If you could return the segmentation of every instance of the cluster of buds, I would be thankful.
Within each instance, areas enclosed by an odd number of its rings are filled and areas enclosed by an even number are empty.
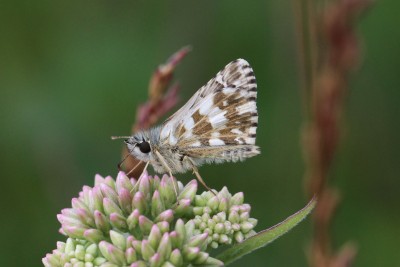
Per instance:
[[[57,249],[52,254],[48,254],[43,260],[44,266],[58,266],[73,267],[80,266],[84,267],[91,266],[111,267],[126,266],[136,267],[145,266],[161,266],[165,267],[174,266],[200,265],[215,266],[223,266],[222,262],[209,256],[209,254],[203,251],[206,246],[208,234],[193,235],[187,230],[183,220],[178,218],[174,231],[168,232],[168,229],[160,229],[157,224],[153,225],[149,235],[144,240],[138,240],[132,235],[121,233],[111,230],[109,241],[103,240],[97,244],[86,240],[68,238],[67,243],[57,242]]]
[[[225,187],[215,196],[209,191],[197,196],[197,180],[192,180],[186,186],[172,178],[165,175],[161,178],[143,174],[139,181],[128,177],[121,171],[115,180],[110,177],[95,176],[95,187],[84,186],[78,197],[72,200],[72,208],[63,209],[58,216],[61,226],[60,233],[69,237],[66,243],[58,242],[57,249],[43,259],[43,265],[48,266],[148,266],[194,266],[198,265],[217,266],[223,266],[222,262],[210,256],[206,249],[217,247],[222,244],[229,244],[241,241],[254,233],[253,229],[257,220],[249,218],[250,205],[243,203],[243,193],[232,196]],[[175,193],[174,186],[178,189],[178,197]]]
[[[208,233],[208,243],[212,248],[216,248],[220,245],[238,243],[257,233],[253,230],[257,223],[256,219],[250,217],[251,206],[248,204],[243,204],[244,197],[242,192],[236,193],[233,197],[225,186],[215,197],[211,192],[204,192],[200,195],[196,196],[195,199],[193,211],[195,216],[191,223],[193,223],[194,231],[195,234],[204,233]]]

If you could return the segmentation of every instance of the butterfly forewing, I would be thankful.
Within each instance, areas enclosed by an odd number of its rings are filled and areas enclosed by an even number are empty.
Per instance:
[[[257,87],[255,77],[252,69],[244,59],[239,59],[230,63],[203,87],[199,89],[189,101],[163,124],[160,138],[163,143],[175,146],[186,155],[197,158],[211,158],[222,160],[234,160],[237,158],[241,159],[259,154],[258,149],[255,145],[256,132],[258,120],[257,107],[256,108]]]

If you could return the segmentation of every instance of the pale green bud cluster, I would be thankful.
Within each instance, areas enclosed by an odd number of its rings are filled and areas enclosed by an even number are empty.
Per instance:
[[[108,261],[101,255],[98,245],[85,240],[77,240],[72,238],[68,238],[66,243],[62,242],[57,242],[57,249],[53,250],[53,254],[47,254],[45,258],[43,258],[43,262],[45,266],[61,266],[70,267],[74,266],[79,267],[100,266]]]
[[[257,220],[250,217],[251,206],[248,204],[244,204],[244,197],[242,192],[236,194],[232,196],[225,186],[216,196],[210,192],[204,192],[200,195],[196,195],[193,210],[195,217],[191,221],[193,222],[194,234],[205,233],[209,235],[207,239],[208,243],[212,248],[216,248],[220,245],[238,243],[255,234],[254,228],[257,224]]]
[[[121,171],[115,180],[110,177],[95,176],[95,187],[84,186],[78,197],[72,200],[72,208],[63,209],[58,216],[61,226],[60,232],[69,237],[66,243],[57,242],[57,249],[43,259],[43,265],[52,267],[61,266],[153,266],[157,267],[206,265],[211,266],[223,266],[222,262],[210,256],[206,250],[224,244],[240,242],[254,233],[253,229],[257,220],[249,218],[250,205],[243,203],[243,193],[232,196],[225,187],[215,196],[210,192],[205,192],[197,196],[197,180],[192,180],[185,186],[165,175],[162,179],[144,174],[138,183],[135,179],[130,179]],[[178,189],[178,196],[175,195],[174,186]]]
[[[186,227],[182,219],[178,219],[174,231],[163,233],[157,225],[153,225],[152,229],[147,239],[137,240],[131,235],[122,234],[112,230],[110,232],[110,241],[102,240],[98,244],[85,240],[68,238],[66,243],[60,242],[57,243],[57,249],[52,254],[48,254],[43,260],[44,266],[85,267],[90,267],[99,266],[104,267],[133,266],[148,266],[161,267],[197,265],[218,266],[223,266],[222,262],[209,256],[204,250],[207,244],[207,234],[201,234],[196,236],[192,236],[186,231]]]

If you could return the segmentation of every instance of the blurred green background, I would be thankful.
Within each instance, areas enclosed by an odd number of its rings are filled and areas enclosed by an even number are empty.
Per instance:
[[[252,216],[259,219],[258,231],[282,220],[306,204],[303,188],[304,166],[300,149],[301,105],[294,14],[291,1],[130,1],[4,1],[0,3],[0,139],[2,180],[0,234],[0,266],[41,266],[41,258],[56,247],[56,241],[66,239],[58,233],[59,224],[55,216],[62,209],[70,206],[70,202],[85,184],[92,185],[95,173],[116,176],[122,143],[110,140],[110,135],[129,134],[137,104],[146,100],[148,80],[155,67],[182,46],[189,44],[195,48],[179,67],[176,75],[183,87],[181,104],[228,62],[240,57],[247,59],[253,67],[258,81],[260,124],[257,141],[263,154],[240,164],[210,165],[202,167],[201,172],[210,187],[219,188],[227,184],[231,192],[244,191],[247,202],[253,204]],[[363,50],[362,66],[352,77],[343,127],[343,138],[332,172],[333,184],[340,189],[343,201],[334,221],[333,236],[335,247],[353,239],[360,249],[354,266],[400,266],[399,242],[400,236],[399,188],[400,130],[400,80],[399,76],[400,60],[399,1],[382,0],[377,2],[363,19],[359,27]],[[241,259],[233,266],[307,266],[305,252],[310,239],[310,219],[271,245]],[[179,177],[185,182],[194,177],[188,173]]]

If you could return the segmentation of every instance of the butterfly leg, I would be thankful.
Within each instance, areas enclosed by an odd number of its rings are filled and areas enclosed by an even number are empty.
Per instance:
[[[178,198],[178,191],[172,175],[172,171],[166,162],[163,156],[156,150],[154,150],[161,163],[163,166],[169,173],[170,178],[173,185],[176,197]]]
[[[135,184],[131,191],[134,191],[139,185],[144,173],[147,171],[147,168],[149,164],[149,162],[147,162],[140,176],[139,177],[139,178]]]
[[[216,196],[218,195],[209,187],[207,185],[202,178],[199,173],[197,168],[194,163],[189,157],[185,156],[184,159],[185,160],[187,160],[190,164],[192,168],[193,172],[196,176],[197,179],[205,188]]]

